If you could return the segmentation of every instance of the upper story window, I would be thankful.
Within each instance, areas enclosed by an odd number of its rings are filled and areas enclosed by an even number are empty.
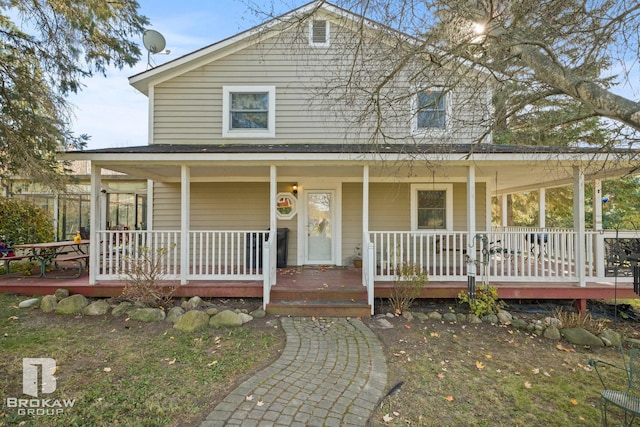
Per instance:
[[[330,26],[328,20],[314,20],[309,21],[309,42],[310,46],[325,47],[330,45]]]
[[[223,136],[228,137],[275,137],[275,86],[224,86],[223,91]]]
[[[416,109],[414,130],[418,131],[446,130],[448,125],[449,106],[448,93],[441,89],[435,90],[427,90],[418,92],[416,98]]]
[[[424,185],[411,185],[411,221],[413,230],[442,230],[453,231],[453,188],[451,184],[424,184]]]

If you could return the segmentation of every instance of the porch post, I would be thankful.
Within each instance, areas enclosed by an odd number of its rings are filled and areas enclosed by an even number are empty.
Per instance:
[[[100,224],[100,219],[102,215],[101,202],[101,168],[92,163],[91,166],[91,181],[90,218],[90,224],[89,265],[89,284],[94,286],[97,282],[97,275],[99,263],[99,239],[98,231],[104,229],[104,223]]]
[[[603,230],[602,219],[602,181],[596,178],[593,182],[593,196],[592,201],[594,222],[593,220],[593,228],[595,232],[593,244],[594,246],[594,254],[596,269],[596,277],[605,277],[605,261],[604,238],[601,232]]]
[[[362,282],[364,286],[368,286],[367,279],[367,274],[366,274],[369,264],[373,261],[368,258],[368,243],[369,239],[367,238],[369,229],[369,165],[363,165],[363,185],[362,192],[363,190],[362,207],[362,233],[361,253],[363,261],[362,276]]]
[[[574,167],[573,170],[574,179],[573,188],[574,234],[575,238],[574,244],[575,250],[575,257],[576,273],[579,286],[586,287],[586,261],[585,238],[586,234],[585,229],[585,208],[584,204],[585,200],[585,179],[583,169],[579,167]]]
[[[507,194],[503,194],[502,196],[501,194],[501,223],[503,230],[507,230],[506,229],[508,225],[508,196]]]
[[[190,264],[189,253],[189,240],[190,218],[190,167],[186,165],[181,165],[181,222],[180,245],[180,279],[181,285],[187,284]]]
[[[475,166],[471,165],[472,166],[468,166],[467,187],[467,228],[468,232],[469,244],[471,244],[471,242],[475,242],[476,228],[476,217],[475,212],[476,202],[475,179]]]
[[[545,229],[546,225],[546,189],[544,188],[540,188],[539,191],[539,228]]]

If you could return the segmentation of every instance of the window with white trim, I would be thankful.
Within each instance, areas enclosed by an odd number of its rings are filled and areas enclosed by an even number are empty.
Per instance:
[[[416,231],[425,230],[440,230],[453,231],[453,186],[450,184],[428,184],[420,185],[416,184],[411,186],[411,216],[412,230]]]
[[[428,89],[430,90],[419,91],[416,95],[416,99],[415,104],[416,108],[414,129],[419,132],[422,131],[446,130],[448,125],[449,107],[448,93],[441,89]]]
[[[330,45],[330,25],[328,20],[322,20],[312,19],[309,23],[309,45],[317,47],[326,47]]]
[[[223,86],[223,127],[222,132],[224,137],[275,137],[275,86]]]

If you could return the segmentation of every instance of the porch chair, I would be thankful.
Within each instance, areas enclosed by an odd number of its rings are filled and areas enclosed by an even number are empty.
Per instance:
[[[620,348],[622,359],[622,366],[615,365],[598,359],[590,359],[588,364],[594,368],[604,389],[601,392],[602,405],[601,407],[602,425],[607,427],[607,406],[611,404],[621,409],[624,413],[624,426],[631,426],[636,418],[640,413],[640,349],[631,347],[627,359],[623,347],[621,343]],[[627,383],[620,386],[625,391],[606,386],[606,382],[609,383],[616,380],[616,384]],[[633,346],[638,344],[637,340],[630,341]],[[616,374],[622,373],[622,376]]]

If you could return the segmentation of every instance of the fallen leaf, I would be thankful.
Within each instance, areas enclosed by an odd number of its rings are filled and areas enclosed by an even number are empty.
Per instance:
[[[165,358],[164,360],[168,362],[169,365],[175,364],[176,360],[176,358],[172,359]]]
[[[535,376],[536,375],[540,373],[540,369],[538,368],[534,368],[533,370],[532,368],[532,372]]]
[[[566,348],[561,344],[557,344],[556,347],[558,350],[568,352],[575,352],[575,350],[574,349],[570,349]]]
[[[111,333],[116,332],[116,329],[115,328],[110,331]]]
[[[444,378],[444,374],[442,373],[438,373],[437,377],[440,379],[443,379]]]
[[[484,369],[486,365],[483,363],[479,361],[476,361],[475,363],[476,367],[478,370],[482,370]]]
[[[578,405],[578,403],[577,399],[572,399],[570,400],[571,404],[576,405]]]
[[[431,332],[430,336],[433,337],[438,337],[440,336],[438,332]]]
[[[490,354],[488,354],[484,356],[486,357],[484,358],[488,359],[492,359],[492,355]]]
[[[264,405],[264,401],[258,401],[257,404],[257,406],[262,406]]]
[[[393,416],[392,418],[389,414],[386,414],[382,417],[384,422],[387,423],[393,420]]]
[[[411,325],[407,324],[406,324],[403,326],[407,329],[411,329]]]
[[[533,387],[532,386],[531,383],[527,381],[527,382],[524,383],[525,388],[529,389]]]
[[[11,316],[7,319],[10,320],[17,320],[20,319],[16,316]]]
[[[446,400],[450,402],[454,400],[453,396],[449,395],[450,396],[445,397],[445,401]]]
[[[112,369],[110,367],[106,367],[102,369],[104,370],[102,371],[107,372],[111,372]]]
[[[208,366],[212,366],[218,364],[218,361],[216,360],[215,360],[210,363],[206,365]]]
[[[246,400],[248,401],[252,401],[253,399],[253,395],[248,395],[247,397],[246,395]]]

